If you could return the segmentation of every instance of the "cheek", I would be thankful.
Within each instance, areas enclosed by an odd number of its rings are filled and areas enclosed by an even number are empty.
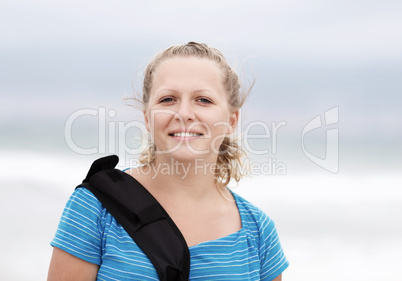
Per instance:
[[[215,132],[215,134],[223,135],[231,133],[230,132],[230,130],[231,128],[228,116],[226,114],[222,114],[219,118],[212,120],[209,122],[208,123],[210,124],[211,128],[211,130]]]
[[[155,132],[156,133],[161,130],[164,130],[168,125],[174,116],[174,114],[164,112],[160,112],[156,110],[148,114],[148,122],[147,126],[150,131],[154,133]]]

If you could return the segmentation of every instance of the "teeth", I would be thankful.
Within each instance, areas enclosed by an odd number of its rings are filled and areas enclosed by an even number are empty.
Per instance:
[[[175,133],[170,135],[177,137],[194,137],[199,136],[202,134],[192,133],[181,132],[179,133]]]

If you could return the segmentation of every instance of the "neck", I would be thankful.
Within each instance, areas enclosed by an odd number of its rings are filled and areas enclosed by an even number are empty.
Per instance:
[[[193,198],[198,201],[203,198],[209,198],[219,192],[216,187],[214,179],[214,172],[215,162],[209,162],[204,159],[197,159],[193,161],[184,162],[180,162],[172,158],[166,159],[158,156],[153,163],[143,169],[148,169],[149,175],[148,177],[152,179],[153,186],[158,189],[158,193],[161,193],[178,198],[186,197],[188,199]]]

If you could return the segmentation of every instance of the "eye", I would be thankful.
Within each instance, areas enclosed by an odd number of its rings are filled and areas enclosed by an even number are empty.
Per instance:
[[[212,103],[212,101],[204,97],[197,99],[202,103]]]
[[[171,97],[165,97],[163,98],[158,102],[163,103],[167,103],[172,102],[175,100]]]

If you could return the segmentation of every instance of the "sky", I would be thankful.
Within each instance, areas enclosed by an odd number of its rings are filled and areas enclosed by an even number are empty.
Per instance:
[[[152,57],[167,47],[192,41],[203,42],[222,51],[247,87],[255,78],[255,85],[241,113],[241,133],[261,136],[248,141],[252,150],[269,150],[264,154],[249,153],[255,163],[270,164],[274,171],[282,164],[286,169],[286,177],[257,178],[258,186],[241,191],[262,204],[276,218],[293,267],[287,280],[300,280],[299,276],[319,270],[309,280],[347,280],[347,276],[357,280],[381,279],[397,280],[397,263],[401,256],[391,250],[401,245],[400,178],[402,147],[402,30],[402,1],[321,1],[317,0],[225,1],[91,1],[3,0],[0,11],[0,151],[1,187],[4,193],[0,200],[2,220],[13,225],[14,232],[4,233],[10,255],[3,258],[2,263],[7,262],[7,271],[0,271],[0,280],[17,280],[16,276],[23,276],[19,264],[9,262],[22,260],[32,273],[29,280],[44,280],[50,249],[44,250],[52,236],[64,203],[91,161],[101,155],[115,153],[126,156],[125,145],[135,148],[139,130],[117,127],[142,121],[142,112],[123,104],[123,99],[141,91],[142,72]],[[69,135],[81,149],[97,148],[99,152],[86,155],[79,154],[68,143]],[[21,201],[25,204],[11,217],[7,215],[8,210]],[[367,244],[373,245],[370,239],[380,239],[375,245],[376,254],[367,251]],[[27,213],[40,219],[26,223]],[[30,241],[23,234],[36,229]],[[376,272],[365,271],[365,267],[373,261],[378,262],[369,267]],[[19,254],[25,249],[31,249],[27,255]],[[335,271],[341,265],[346,271]],[[20,167],[27,167],[22,176]]]

